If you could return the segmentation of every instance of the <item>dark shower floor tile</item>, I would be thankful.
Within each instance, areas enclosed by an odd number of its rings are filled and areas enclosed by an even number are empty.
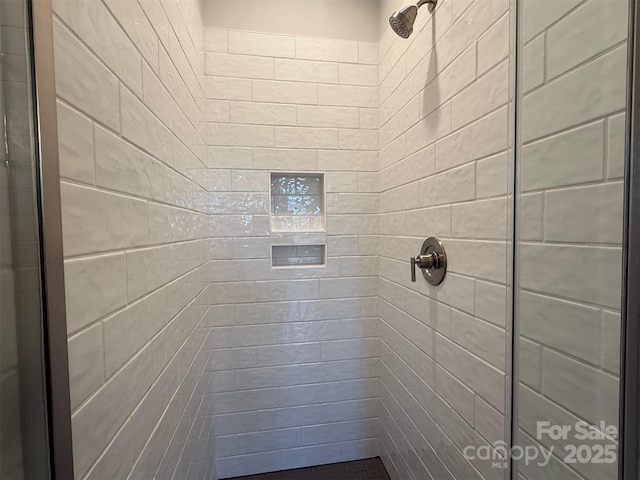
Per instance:
[[[311,467],[240,477],[236,477],[230,480],[391,480],[380,458],[376,458]]]

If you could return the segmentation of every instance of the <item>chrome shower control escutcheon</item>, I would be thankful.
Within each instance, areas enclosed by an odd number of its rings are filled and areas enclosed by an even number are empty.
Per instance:
[[[439,285],[445,278],[447,267],[447,261],[445,249],[441,241],[436,237],[429,237],[424,241],[419,255],[411,258],[411,278],[412,282],[416,282],[416,272],[415,268],[419,267],[422,271],[424,278],[432,285]]]

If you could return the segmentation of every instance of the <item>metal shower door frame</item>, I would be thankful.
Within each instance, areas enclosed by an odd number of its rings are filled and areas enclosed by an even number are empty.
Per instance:
[[[62,231],[62,224],[55,82],[53,42],[53,13],[51,0],[25,0],[27,5],[29,28],[32,85],[33,93],[33,116],[38,194],[38,208],[41,258],[40,263],[41,277],[44,369],[49,443],[50,476],[55,479],[74,479],[66,317]]]
[[[640,476],[640,332],[640,27],[640,8],[635,0],[630,0],[629,26],[627,120],[626,124],[627,134],[625,166],[625,177],[624,230],[622,264],[621,365],[620,378],[620,397],[619,478],[625,480],[637,480]]]

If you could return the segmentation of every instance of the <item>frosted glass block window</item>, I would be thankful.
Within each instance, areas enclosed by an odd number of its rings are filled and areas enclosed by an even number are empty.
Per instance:
[[[272,246],[272,266],[277,267],[312,266],[320,266],[325,264],[325,245],[280,245],[278,246]]]
[[[324,196],[323,175],[319,174],[313,174],[271,173],[271,221],[273,230],[277,231],[324,230]]]

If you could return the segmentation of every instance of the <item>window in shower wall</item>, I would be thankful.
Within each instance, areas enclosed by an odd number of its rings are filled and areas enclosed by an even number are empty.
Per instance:
[[[570,0],[520,1],[518,43],[520,66],[518,86],[519,117],[518,126],[515,276],[516,367],[514,445],[552,452],[548,459],[524,459],[514,462],[514,478],[617,479],[617,449],[619,366],[625,120],[626,102],[628,0]]]
[[[308,232],[321,231],[325,230],[324,183],[322,174],[286,173],[271,173],[271,229],[275,232],[284,232],[293,231]]]

